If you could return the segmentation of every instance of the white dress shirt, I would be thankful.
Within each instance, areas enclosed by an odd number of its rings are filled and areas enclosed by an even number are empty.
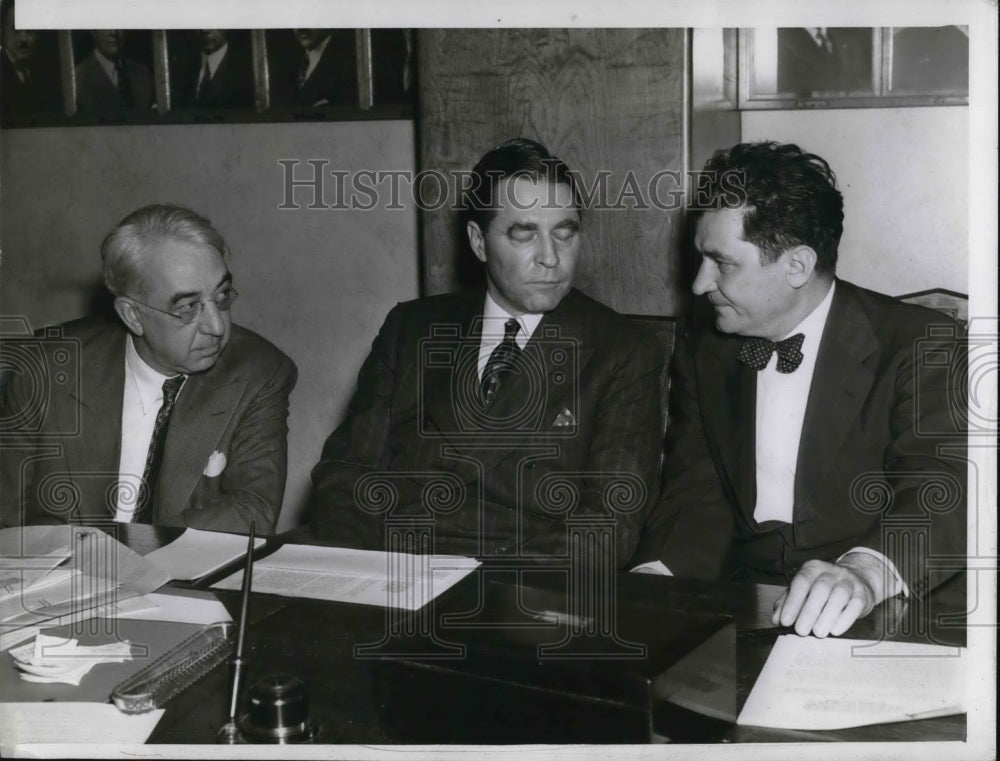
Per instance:
[[[773,352],[766,367],[757,373],[756,396],[755,456],[756,468],[756,504],[753,518],[759,523],[770,520],[792,523],[793,517],[795,475],[802,427],[820,342],[832,302],[835,285],[831,285],[830,289],[820,304],[797,326],[781,339],[800,333],[805,335],[801,349],[804,358],[798,368],[790,373],[779,373],[776,368],[778,358],[777,352]]]
[[[207,62],[210,78],[214,76],[228,49],[228,41],[218,49],[206,55],[202,52],[201,59],[201,66],[198,85],[199,90],[205,86],[204,70]]]
[[[94,53],[95,59],[100,65],[109,79],[116,88],[118,87],[118,75],[116,66],[116,62],[109,59],[103,54],[95,48]]]
[[[123,397],[118,499],[115,522],[130,522],[135,509],[139,486],[143,473],[156,418],[163,402],[162,385],[168,377],[151,368],[137,353],[131,335],[126,337],[125,360],[125,381]]]
[[[522,351],[543,317],[543,314],[524,314],[518,317],[513,317],[497,304],[487,291],[484,305],[481,341],[477,367],[479,380],[481,380],[488,360],[493,351],[502,340],[504,336],[504,325],[510,319],[516,319],[521,326],[514,340]]]
[[[308,63],[306,70],[302,78],[303,83],[311,76],[331,39],[331,35],[328,35],[322,42],[306,52]]]

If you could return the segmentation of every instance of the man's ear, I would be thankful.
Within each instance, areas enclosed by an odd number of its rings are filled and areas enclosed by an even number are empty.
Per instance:
[[[790,286],[796,289],[801,288],[809,282],[815,270],[817,254],[811,247],[804,245],[799,245],[785,252],[784,256],[787,280]]]
[[[486,259],[484,234],[476,222],[470,220],[467,224],[466,228],[470,246],[477,259],[485,263]]]
[[[124,297],[117,297],[114,302],[115,310],[130,332],[137,336],[142,336],[144,332],[144,328],[138,315],[138,311],[135,305],[128,299]]]

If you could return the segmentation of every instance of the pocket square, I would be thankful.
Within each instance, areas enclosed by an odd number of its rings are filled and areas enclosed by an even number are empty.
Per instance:
[[[575,415],[567,408],[564,408],[556,417],[553,422],[552,427],[570,427],[576,425]]]
[[[213,451],[209,458],[203,473],[204,476],[211,478],[219,476],[224,470],[227,464],[227,459],[224,453],[217,451]]]

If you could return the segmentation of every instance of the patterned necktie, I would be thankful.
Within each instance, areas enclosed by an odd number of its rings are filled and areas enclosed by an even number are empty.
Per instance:
[[[117,81],[117,87],[126,107],[134,107],[135,104],[130,81],[123,59],[119,58],[115,65],[115,69]]]
[[[516,342],[516,337],[520,328],[519,323],[514,319],[510,319],[505,322],[503,340],[492,352],[486,364],[481,381],[481,388],[484,401],[487,406],[491,405],[500,387],[501,375],[512,368],[517,357],[521,351]]]
[[[186,379],[183,374],[165,380],[162,387],[163,401],[156,418],[150,442],[143,474],[132,522],[137,523],[152,523],[152,504],[157,484],[170,416],[180,389]]]
[[[300,91],[303,88],[308,77],[309,68],[310,62],[308,54],[306,54],[301,62],[299,69],[297,80],[297,86]]]
[[[832,42],[826,33],[821,29],[817,29],[816,39],[819,45],[826,55],[832,55],[833,51],[833,47]]]
[[[205,57],[203,66],[200,77],[197,84],[195,96],[196,100],[200,99],[206,91],[211,79],[211,73],[207,57]]]
[[[803,358],[803,354],[800,350],[804,340],[804,333],[798,333],[779,342],[775,342],[762,338],[749,338],[743,343],[738,356],[738,360],[755,370],[760,371],[766,367],[773,352],[778,353],[777,371],[785,374],[790,373],[798,368]]]

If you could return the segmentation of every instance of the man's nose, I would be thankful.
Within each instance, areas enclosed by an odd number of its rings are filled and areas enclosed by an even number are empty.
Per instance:
[[[225,317],[214,300],[208,300],[204,303],[200,319],[199,327],[201,331],[207,334],[215,336],[220,336],[225,333],[226,325]]]
[[[549,268],[555,268],[559,263],[559,258],[555,243],[550,235],[542,235],[539,239],[535,254],[535,261],[540,265]]]
[[[707,259],[703,259],[700,265],[694,281],[692,285],[692,292],[696,295],[702,295],[715,290],[716,286],[715,268],[714,263]]]

